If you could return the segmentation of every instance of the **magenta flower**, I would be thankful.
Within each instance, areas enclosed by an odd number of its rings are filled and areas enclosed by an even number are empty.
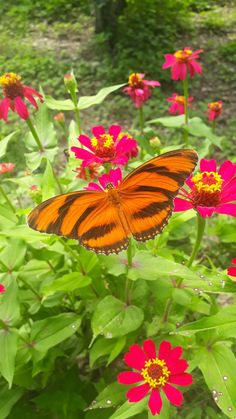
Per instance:
[[[144,78],[145,74],[139,73],[132,73],[129,77],[128,82],[128,86],[123,89],[124,92],[129,95],[134,104],[136,108],[140,108],[143,104],[145,102],[151,97],[151,92],[150,87],[160,87],[160,83],[157,81],[149,80],[145,80]]]
[[[183,401],[183,395],[174,385],[186,386],[192,384],[192,378],[191,374],[185,372],[188,367],[188,363],[184,360],[180,359],[183,351],[181,347],[171,348],[171,344],[166,341],[162,341],[157,356],[155,345],[152,340],[147,340],[143,342],[143,348],[134,343],[129,349],[131,351],[125,354],[124,362],[129,366],[137,371],[126,371],[119,374],[118,379],[119,383],[129,385],[141,382],[143,383],[128,390],[127,395],[129,402],[137,402],[144,398],[150,391],[150,395],[148,405],[152,415],[160,414],[162,407],[161,393],[162,389],[169,402],[176,406],[180,406]]]
[[[0,163],[0,174],[6,173],[8,172],[12,172],[16,165],[13,163]]]
[[[172,103],[168,110],[170,114],[177,115],[175,114],[181,115],[185,113],[185,97],[177,94],[178,93],[173,93],[171,97],[167,98],[167,101]],[[190,102],[193,100],[193,97],[188,97],[188,107]]]
[[[5,97],[0,103],[0,116],[7,122],[9,109],[10,109],[14,112],[17,112],[20,117],[26,121],[29,117],[29,113],[25,103],[23,99],[26,99],[33,105],[35,109],[38,109],[38,106],[35,100],[34,96],[38,97],[41,102],[43,102],[43,98],[41,94],[35,90],[28,86],[22,84],[20,76],[14,73],[10,72],[5,74],[0,77],[0,83],[3,89],[3,93]]]
[[[208,160],[202,159],[200,162],[200,172],[193,176],[192,175],[185,181],[189,189],[181,188],[179,195],[181,198],[175,198],[174,203],[174,210],[175,212],[188,210],[193,208],[197,210],[203,218],[210,216],[215,212],[222,214],[227,214],[236,217],[236,204],[231,202],[236,201],[236,165],[229,161],[223,162],[218,171],[217,168],[216,160]]]
[[[112,185],[114,188],[118,187],[118,186],[122,180],[122,173],[119,167],[116,169],[111,169],[108,174],[104,174],[98,178],[98,180],[101,186],[100,186],[96,183],[92,182],[88,184],[88,186],[84,189],[89,190],[94,190],[102,192],[107,191],[107,185],[112,184]]]
[[[4,293],[6,290],[4,285],[2,284],[0,284],[0,293]]]
[[[209,121],[213,121],[219,117],[222,112],[222,109],[223,103],[220,99],[219,101],[213,102],[208,104],[208,115]]]
[[[236,277],[236,258],[233,258],[231,262],[232,266],[230,266],[227,270],[227,274],[231,276]]]
[[[185,80],[189,72],[190,77],[193,77],[195,73],[200,74],[202,71],[201,65],[195,60],[199,58],[199,54],[204,50],[196,50],[194,53],[189,47],[185,47],[183,50],[179,50],[172,54],[165,54],[165,62],[162,67],[164,69],[171,67],[171,78],[174,80]]]
[[[125,165],[128,162],[130,154],[133,150],[137,148],[137,141],[132,138],[128,138],[126,134],[122,136],[119,141],[119,136],[121,132],[121,126],[117,125],[112,125],[109,129],[107,135],[103,126],[97,126],[92,128],[92,130],[94,137],[90,139],[90,138],[84,135],[80,135],[78,138],[81,144],[85,146],[86,148],[71,147],[71,151],[75,152],[75,157],[79,159],[83,160],[82,165],[84,168],[92,163],[104,164],[109,162],[113,164]]]

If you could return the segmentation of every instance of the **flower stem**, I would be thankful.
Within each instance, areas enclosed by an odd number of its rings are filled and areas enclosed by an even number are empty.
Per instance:
[[[128,249],[127,247],[127,275],[129,270],[132,266],[132,243],[130,238]],[[125,289],[125,300],[127,304],[130,304],[130,294],[132,287],[132,283],[130,287],[130,281],[128,277],[126,278]]]
[[[5,200],[15,214],[16,211],[15,208],[8,197],[6,193],[0,184],[0,191]]]
[[[74,109],[76,121],[78,129],[79,135],[82,133],[81,125],[80,112],[78,106],[78,99],[75,91],[71,91],[71,97],[74,105]]]
[[[140,133],[143,134],[144,126],[144,118],[143,107],[142,105],[139,109],[139,119],[140,129]]]
[[[56,174],[54,168],[53,171],[53,175],[57,185],[60,193],[63,194],[63,192],[64,192],[59,180],[57,175]]]
[[[186,78],[183,81],[184,99],[184,109],[185,119],[184,136],[184,140],[187,147],[189,144],[189,137],[187,129],[188,122],[189,118],[188,107],[188,95],[189,97],[188,88],[188,77],[186,74]]]
[[[197,216],[197,234],[195,243],[190,257],[188,262],[186,266],[190,268],[198,253],[202,239],[204,232],[206,223],[206,219],[204,218],[198,213]],[[163,316],[163,323],[167,322],[171,313],[171,311],[173,304],[173,299],[172,297],[167,301]],[[183,281],[182,277],[177,281],[176,286],[176,288],[180,288]]]
[[[26,121],[27,124],[30,131],[31,131],[32,135],[35,140],[35,141],[37,144],[40,151],[41,152],[45,151],[44,150],[43,146],[38,135],[34,126],[30,118],[29,117]]]
[[[216,127],[216,120],[213,120],[212,123],[212,132],[215,133]]]

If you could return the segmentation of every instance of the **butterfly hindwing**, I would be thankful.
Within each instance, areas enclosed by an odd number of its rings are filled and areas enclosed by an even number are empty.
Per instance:
[[[123,181],[120,186],[120,192],[122,207],[127,219],[131,232],[136,240],[144,241],[155,237],[156,234],[160,233],[171,215],[173,206],[173,200],[186,179],[192,172],[197,162],[197,153],[192,150],[183,149],[169,152],[155,158],[143,164],[128,175]]]

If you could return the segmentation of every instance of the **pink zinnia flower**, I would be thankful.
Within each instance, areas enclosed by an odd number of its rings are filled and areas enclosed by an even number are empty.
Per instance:
[[[84,189],[91,190],[101,191],[105,191],[107,190],[107,186],[111,183],[114,188],[118,187],[118,186],[122,180],[122,173],[119,167],[116,169],[111,169],[108,174],[104,174],[98,178],[98,180],[101,186],[100,186],[96,183],[92,182],[88,184],[88,186]]]
[[[189,47],[185,47],[183,50],[179,50],[172,54],[165,54],[165,62],[162,67],[164,69],[172,67],[171,74],[171,78],[174,80],[185,80],[187,76],[188,72],[191,78],[194,76],[195,72],[199,74],[203,71],[199,63],[195,60],[199,58],[199,54],[204,51],[200,49],[193,52]]]
[[[96,179],[98,176],[99,165],[95,163],[91,163],[91,164],[86,167],[88,168],[86,168],[81,165],[81,166],[76,168],[76,172],[77,172],[76,178],[80,178],[85,180],[92,179]]]
[[[222,110],[223,102],[220,100],[208,104],[208,115],[209,121],[213,121],[219,117],[222,112]]]
[[[150,396],[148,404],[151,411],[152,415],[159,414],[162,408],[161,390],[163,390],[168,400],[175,406],[180,406],[183,401],[183,395],[178,389],[170,384],[185,386],[192,384],[192,375],[185,372],[189,365],[186,360],[180,359],[183,351],[181,347],[171,348],[171,344],[166,341],[162,341],[157,356],[155,345],[152,340],[147,340],[143,342],[143,348],[134,343],[129,349],[131,351],[125,354],[124,361],[128,366],[138,371],[123,372],[118,375],[118,379],[119,383],[128,385],[143,382],[143,383],[130,389],[127,393],[127,397],[130,402],[137,402],[144,398],[150,390]]]
[[[232,266],[231,266],[227,269],[227,273],[228,275],[236,277],[236,258],[233,258],[231,262]]]
[[[210,216],[215,212],[222,214],[227,214],[236,217],[236,204],[231,203],[236,200],[236,165],[229,161],[223,162],[218,171],[217,168],[217,164],[215,160],[208,160],[202,159],[200,162],[200,172],[193,176],[191,175],[186,181],[189,191],[182,187],[179,194],[182,198],[175,198],[174,203],[174,211],[182,211],[194,208],[199,212],[202,217]]]
[[[167,98],[167,101],[172,103],[168,110],[169,112],[170,113],[175,115],[177,114],[181,115],[185,113],[185,97],[177,94],[178,93],[173,93],[171,97]],[[188,97],[188,107],[190,102],[193,100],[193,97]]]
[[[6,290],[4,285],[2,284],[0,284],[0,293],[4,293]]]
[[[17,112],[20,117],[26,121],[29,117],[29,113],[25,103],[23,99],[27,99],[37,110],[38,107],[36,102],[34,96],[38,97],[41,102],[43,102],[43,98],[41,94],[35,90],[28,86],[22,84],[20,76],[14,73],[10,72],[11,73],[6,73],[0,77],[0,83],[3,89],[3,93],[5,97],[0,103],[0,114],[3,119],[7,121],[9,109],[10,109],[14,112]]]
[[[151,92],[150,87],[160,87],[160,83],[157,81],[149,80],[145,80],[144,78],[145,74],[139,73],[132,73],[129,77],[128,82],[128,86],[123,89],[123,91],[129,95],[134,104],[136,108],[140,108],[143,104],[145,102],[151,97]]]
[[[16,165],[13,163],[0,163],[0,174],[6,173],[8,172],[12,172],[13,170]]]
[[[129,155],[133,150],[137,148],[137,142],[133,138],[129,138],[124,134],[120,140],[118,138],[121,131],[121,126],[117,125],[112,125],[106,134],[103,126],[97,126],[91,129],[95,137],[91,138],[84,135],[79,135],[78,139],[86,148],[71,147],[71,150],[75,153],[75,157],[79,159],[83,160],[82,165],[84,168],[92,163],[104,164],[109,162],[113,164],[126,165],[129,159]]]

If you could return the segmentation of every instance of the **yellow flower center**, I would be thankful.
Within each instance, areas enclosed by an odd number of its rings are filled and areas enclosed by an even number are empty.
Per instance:
[[[164,360],[161,360],[157,358],[153,359],[149,359],[149,360],[145,362],[145,365],[143,369],[142,367],[141,373],[142,377],[143,377],[145,382],[148,383],[151,388],[156,388],[164,386],[168,381],[170,375],[170,371],[168,369]]]
[[[100,136],[100,137],[103,141],[103,147],[107,148],[111,148],[114,145],[113,136],[112,136],[109,134],[103,134],[101,135]]]
[[[184,105],[185,103],[185,97],[183,96],[178,96],[180,95],[176,96],[175,101],[179,103]]]
[[[120,134],[119,134],[117,139],[120,141],[124,136],[128,139],[132,139],[133,138],[129,133],[125,132],[120,132]]]
[[[20,76],[15,73],[11,72],[9,73],[5,73],[4,75],[0,76],[0,84],[3,86],[8,86],[13,84],[17,84],[21,79],[21,76]]]
[[[142,78],[139,73],[132,73],[129,77],[128,82],[129,86],[134,87],[138,86],[141,82],[142,84]]]
[[[184,49],[186,50],[177,50],[179,51],[175,52],[174,57],[175,55],[176,59],[183,62],[188,61],[188,59],[191,55],[192,54],[192,50],[188,49]]]
[[[218,172],[210,172],[204,171],[206,172],[198,173],[191,179],[192,181],[195,185],[198,192],[203,191],[209,192],[212,193],[219,191],[221,191],[221,187],[223,182],[223,180],[221,176]]]
[[[208,107],[212,110],[217,112],[217,111],[219,112],[220,111],[222,107],[222,103],[221,103],[217,101],[215,102],[213,102],[208,105]]]

